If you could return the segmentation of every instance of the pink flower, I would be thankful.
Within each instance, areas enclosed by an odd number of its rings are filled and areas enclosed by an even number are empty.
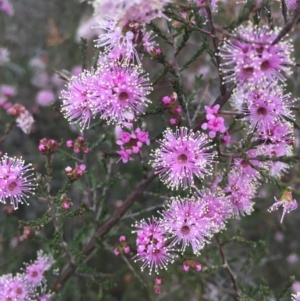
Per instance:
[[[122,132],[120,136],[120,140],[117,141],[117,144],[122,145],[128,143],[131,139],[131,134],[127,132]]]
[[[150,145],[149,133],[147,132],[141,131],[140,127],[139,129],[138,127],[135,131],[136,137],[137,138],[139,142],[144,143],[148,145]]]
[[[140,0],[123,1],[119,2],[107,0],[97,0],[93,2],[96,15],[102,18],[106,16],[117,16],[116,20],[122,27],[129,23],[133,23],[134,22],[142,24],[148,23],[152,20],[158,17],[164,16],[162,12],[164,8],[164,6],[168,4],[171,0],[150,0],[141,2]]]
[[[207,123],[203,123],[202,128],[204,130],[209,130],[209,136],[210,138],[214,138],[218,132],[223,133],[227,130],[224,124],[224,118],[220,117],[213,117],[211,116]]]
[[[168,96],[164,96],[162,99],[162,103],[165,105],[169,105],[171,103],[172,99]]]
[[[26,134],[29,134],[31,131],[32,127],[34,123],[35,122],[31,113],[27,110],[26,110],[20,114],[16,119],[16,123],[19,128]]]
[[[162,278],[158,277],[157,276],[154,280],[155,285],[162,285],[162,281],[163,283]]]
[[[233,212],[233,216],[236,218],[240,218],[240,216],[248,215],[252,213],[253,209],[254,202],[251,200],[255,197],[256,189],[256,184],[250,179],[241,177],[238,172],[233,171],[228,174],[228,185],[225,187],[224,192],[229,195],[227,197],[231,204]]]
[[[200,264],[196,264],[195,267],[195,271],[200,272],[202,270],[202,266]]]
[[[49,270],[54,263],[54,258],[50,255],[44,254],[42,250],[38,251],[38,258],[33,263],[29,264],[26,265],[25,274],[25,278],[27,283],[33,288],[40,286],[45,282],[44,277],[44,273]]]
[[[220,56],[223,60],[222,68],[227,82],[234,81],[239,85],[243,85],[244,83],[255,84],[262,83],[265,79],[272,83],[274,80],[285,81],[285,78],[282,73],[290,74],[291,68],[295,63],[291,55],[293,51],[293,46],[291,42],[282,40],[274,45],[272,43],[278,35],[280,28],[271,29],[267,26],[260,27],[256,26],[249,22],[246,26],[242,25],[235,30],[234,35],[237,35],[240,39],[227,40],[219,47]]]
[[[66,145],[68,148],[72,148],[73,146],[73,141],[72,140],[68,140],[66,143]]]
[[[206,119],[209,120],[212,118],[215,118],[218,113],[220,107],[221,106],[217,104],[212,107],[206,106],[204,106],[206,113]]]
[[[125,150],[124,148],[120,148],[122,149],[116,152],[120,155],[120,159],[116,162],[119,162],[121,159],[123,163],[127,163],[129,161],[133,161],[133,158],[131,158],[132,151],[130,150]]]
[[[275,196],[274,198],[276,202],[267,210],[270,212],[271,212],[278,209],[281,205],[283,208],[283,212],[280,222],[281,224],[286,213],[290,213],[292,211],[297,209],[298,205],[296,200],[294,199],[293,199],[291,191],[287,190],[285,190],[282,195],[279,201]]]
[[[194,132],[184,127],[180,127],[174,134],[169,128],[163,134],[163,139],[158,141],[161,147],[157,149],[150,155],[154,158],[150,162],[155,170],[155,174],[159,174],[161,180],[169,187],[177,189],[182,186],[184,190],[194,184],[194,177],[202,178],[211,171],[214,154],[208,152],[210,148],[206,145],[211,141],[207,137],[199,132]]]
[[[69,210],[71,208],[72,204],[71,200],[68,198],[64,198],[61,204],[61,207],[65,210]]]
[[[103,47],[105,48],[105,52],[112,61],[121,58],[125,60],[131,60],[133,57],[139,64],[140,62],[137,51],[136,52],[135,34],[130,27],[122,29],[123,28],[119,27],[116,20],[107,16],[100,19],[99,24],[96,28],[102,29],[103,32],[99,36],[97,40],[95,40],[96,44],[95,46],[100,48]]]
[[[41,106],[48,106],[54,103],[56,98],[54,94],[51,90],[42,90],[38,92],[36,96],[36,103]]]
[[[142,220],[141,222],[137,222],[135,225],[137,237],[136,242],[137,249],[137,253],[134,257],[136,261],[142,261],[142,265],[141,270],[143,271],[147,266],[150,270],[150,275],[154,268],[155,273],[159,273],[159,269],[166,269],[168,263],[172,262],[174,258],[174,255],[172,255],[172,248],[167,244],[167,240],[165,236],[165,230],[156,219],[152,218],[152,219],[148,221]]]
[[[121,124],[124,122],[128,122],[127,118],[128,112],[133,113],[141,113],[151,101],[147,97],[152,90],[147,77],[138,66],[115,63],[101,64],[99,65],[94,84],[92,85],[93,89],[93,112],[96,114],[100,114],[101,118],[106,120],[108,124],[113,123]]]
[[[169,121],[170,125],[176,125],[178,123],[177,119],[172,117],[172,119],[171,117]]]
[[[10,98],[10,97],[14,97],[17,93],[16,88],[12,86],[8,85],[4,85],[0,86],[0,95]]]
[[[59,147],[59,143],[56,141],[52,139],[50,139],[44,138],[40,140],[39,146],[39,150],[42,154],[46,155],[50,155],[56,152]]]
[[[83,164],[78,165],[76,162],[75,164],[75,168],[73,169],[70,167],[65,168],[65,171],[69,179],[73,181],[78,179],[78,178],[82,177],[85,172],[86,168],[86,166],[87,165]]]
[[[123,248],[125,249],[123,249],[125,254],[129,254],[131,250],[129,246],[128,245]]]
[[[94,94],[91,87],[94,81],[95,74],[86,71],[75,77],[76,76],[72,77],[70,81],[67,86],[67,89],[61,92],[61,97],[63,101],[62,107],[62,111],[70,123],[77,123],[84,129],[89,127],[90,121],[93,116],[92,110],[93,104],[92,97],[93,99]]]
[[[216,233],[225,228],[226,221],[233,216],[233,211],[232,206],[229,199],[222,194],[221,195],[217,195],[209,191],[201,190],[201,191],[197,190],[194,196],[203,207],[200,213],[201,220],[206,221],[206,229],[211,233]]]
[[[203,247],[205,242],[207,242],[207,238],[211,235],[210,226],[210,219],[202,218],[201,214],[205,213],[205,207],[203,207],[200,201],[193,198],[189,199],[182,199],[179,197],[171,198],[171,199],[162,214],[162,219],[161,223],[170,237],[172,246],[180,244],[181,246],[181,252],[183,253],[188,246],[191,245],[194,254],[199,254],[199,252]]]
[[[182,268],[184,272],[188,272],[190,268],[189,265],[185,264],[184,265],[183,263]]]
[[[14,9],[11,3],[7,0],[1,0],[0,3],[0,10],[7,14],[7,15],[12,16],[14,15]]]
[[[125,242],[126,240],[126,236],[122,235],[119,237],[119,242]]]
[[[266,168],[266,163],[264,162],[260,162],[254,158],[258,155],[258,151],[256,149],[252,149],[246,152],[248,157],[253,158],[246,160],[248,159],[235,158],[234,160],[234,164],[235,170],[237,173],[241,178],[245,178],[249,180],[255,180],[259,179],[261,175],[260,174],[258,170],[253,167],[262,168]]]
[[[27,198],[34,193],[35,184],[33,182],[35,181],[34,176],[31,172],[32,171],[31,164],[24,165],[26,164],[22,159],[16,158],[11,158],[4,154],[0,162],[0,202],[5,203],[5,199],[8,198],[10,199],[10,203],[14,206],[14,209],[17,209],[19,203],[23,204],[24,203],[28,204]]]

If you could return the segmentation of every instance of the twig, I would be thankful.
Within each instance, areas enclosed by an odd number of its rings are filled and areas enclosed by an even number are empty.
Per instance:
[[[224,264],[225,269],[226,269],[233,284],[233,285],[235,292],[235,297],[237,301],[239,296],[238,288],[236,280],[236,277],[230,267],[226,259],[225,253],[224,252],[222,248],[222,246],[219,240],[218,234],[216,234],[215,237],[216,242],[219,250],[219,252],[221,256],[222,263]]]
[[[221,60],[219,54],[218,45],[219,47],[219,41],[217,37],[216,36],[216,32],[214,23],[210,7],[208,3],[207,2],[207,7],[205,8],[207,15],[208,22],[210,27],[210,30],[212,37],[213,35],[212,40],[215,52],[215,58],[218,69],[218,73],[220,82],[220,86],[221,94],[224,95],[226,94],[227,88],[223,77],[222,72],[220,69],[221,64]],[[205,0],[207,1],[209,0]]]
[[[300,12],[300,1],[298,1],[297,4],[297,6],[293,13],[292,17],[288,20],[283,28],[279,33],[274,41],[273,41],[272,45],[274,45],[276,44],[293,29],[294,25],[295,25],[299,22]]]
[[[15,121],[14,121],[10,123],[3,135],[1,139],[0,140],[0,145],[2,144],[12,129],[15,123]]]
[[[281,0],[282,13],[284,20],[285,25],[287,22],[287,7],[285,1],[286,0]]]

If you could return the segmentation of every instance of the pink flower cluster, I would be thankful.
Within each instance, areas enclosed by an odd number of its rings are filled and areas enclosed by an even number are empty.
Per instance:
[[[195,270],[196,272],[200,272],[202,268],[201,264],[194,260],[185,260],[182,265],[182,270],[187,273],[190,269],[191,268]]]
[[[137,255],[134,257],[136,261],[142,261],[142,265],[141,270],[143,271],[147,266],[151,273],[154,268],[155,273],[158,273],[159,269],[166,269],[168,263],[172,262],[175,257],[172,247],[167,243],[166,232],[164,228],[159,221],[154,218],[147,221],[143,220],[137,223],[133,226],[137,229],[134,231],[137,235],[136,243],[137,249]]]
[[[35,186],[34,182],[35,180],[34,175],[30,172],[33,170],[30,164],[25,165],[25,162],[20,158],[12,158],[4,155],[0,162],[0,202],[5,203],[7,198],[11,201],[10,202],[14,207],[14,209],[17,209],[19,203],[23,204],[24,203],[28,204],[27,200],[34,192]]]
[[[76,162],[74,168],[72,168],[69,166],[65,168],[65,171],[67,176],[70,180],[74,181],[78,179],[84,175],[86,169],[86,165],[84,164],[80,164],[79,166]]]
[[[291,66],[295,64],[291,54],[293,51],[293,47],[291,42],[282,40],[272,46],[272,44],[281,29],[277,28],[271,30],[266,25],[262,27],[255,26],[249,22],[247,26],[242,25],[235,30],[234,34],[238,36],[238,39],[228,40],[220,46],[219,50],[221,58],[223,59],[222,68],[226,81],[233,81],[239,86],[245,83],[250,83],[254,85],[262,83],[265,79],[270,82],[274,80],[284,81],[285,79],[282,73],[290,74],[291,70]]]
[[[224,118],[222,117],[217,117],[218,112],[220,107],[219,105],[216,105],[212,107],[205,106],[206,116],[206,120],[208,121],[202,124],[202,129],[204,130],[208,130],[209,132],[209,137],[211,138],[215,138],[217,133],[225,133],[227,129],[224,124]]]
[[[40,152],[45,155],[50,155],[56,152],[59,147],[59,143],[56,141],[52,139],[50,139],[44,138],[40,140],[39,147],[38,147]]]
[[[190,245],[193,254],[198,255],[200,251],[204,246],[211,239],[212,235],[224,229],[226,221],[233,216],[233,207],[229,197],[222,195],[217,195],[208,191],[196,191],[195,195],[191,198],[185,198],[175,197],[170,199],[164,210],[160,213],[161,219],[152,219],[147,222],[143,220],[135,225],[136,230],[134,231],[137,235],[136,243],[137,249],[136,261],[141,260],[143,263],[142,270],[146,267],[158,273],[159,269],[166,268],[168,263],[173,262],[177,252],[184,253]],[[201,271],[201,265],[193,261],[188,261],[182,266],[186,272],[191,267],[197,271]]]
[[[129,244],[128,244],[126,236],[122,235],[119,237],[119,241],[120,243],[118,247],[114,249],[114,253],[117,257],[118,256],[121,254],[126,253],[124,254],[129,254],[131,250]]]
[[[142,111],[151,102],[147,97],[151,90],[151,88],[148,82],[148,77],[144,75],[141,69],[137,66],[129,65],[125,63],[121,64],[116,62],[109,62],[98,65],[97,71],[90,72],[86,71],[77,76],[73,77],[70,81],[66,90],[62,91],[62,95],[63,103],[62,110],[70,122],[77,122],[84,129],[89,127],[90,120],[98,114],[108,123],[121,123],[126,120],[126,113],[131,112],[134,114]]]
[[[14,104],[13,104],[9,101],[12,97],[16,96],[16,90],[14,87],[7,85],[2,85],[0,88],[0,107],[2,107],[7,113],[8,114],[16,118],[16,123],[17,125],[24,133],[29,134],[34,123],[34,120],[31,113],[22,105],[18,103]]]
[[[139,128],[138,128],[132,133],[130,133],[126,131],[122,131],[119,135],[119,139],[116,143],[122,148],[117,152],[120,156],[119,162],[121,159],[123,163],[127,163],[128,161],[132,161],[133,159],[131,156],[140,152],[140,148],[141,148],[143,144],[150,145],[150,141],[148,132],[144,131],[143,131]]]
[[[174,92],[171,96],[164,96],[162,99],[162,106],[171,114],[171,118],[169,120],[170,125],[176,125],[180,123],[181,121],[181,116],[182,109],[180,105],[176,104],[177,96],[178,95]]]
[[[292,148],[295,139],[291,122],[295,117],[292,111],[294,100],[291,95],[284,92],[286,77],[290,73],[295,60],[291,57],[293,47],[291,42],[283,39],[273,44],[279,32],[278,28],[272,30],[267,26],[258,27],[249,22],[248,25],[237,28],[235,33],[238,38],[225,41],[220,47],[220,55],[223,61],[222,67],[223,75],[227,82],[234,81],[237,87],[231,101],[233,105],[244,118],[240,119],[246,124],[249,134],[247,139],[258,146],[252,148],[247,151],[243,158],[235,158],[232,170],[228,175],[228,186],[224,189],[231,194],[232,202],[235,206],[235,216],[251,213],[253,204],[251,201],[256,191],[263,172],[274,178],[280,178],[289,168],[289,163],[279,161],[281,157],[288,157],[292,155]],[[297,202],[291,196],[276,202],[269,210],[272,211],[282,205],[283,209],[282,221],[285,214],[297,208]],[[270,157],[266,160],[259,161],[258,156]]]
[[[95,40],[97,48],[104,47],[104,51],[108,59],[113,61],[118,60],[137,61],[135,62],[141,63],[136,49],[140,46],[142,47],[149,53],[157,54],[158,48],[156,48],[156,43],[153,41],[154,37],[153,33],[150,31],[146,31],[145,27],[138,23],[127,23],[121,28],[118,23],[116,19],[112,18],[106,16],[106,17],[100,20],[99,25],[95,28],[99,28],[104,32]]]
[[[171,1],[169,0],[150,0],[146,1],[134,0],[129,1],[125,0],[116,1],[104,0],[94,0],[93,2],[95,13],[98,17],[103,18],[106,16],[116,16],[117,23],[123,26],[129,23],[142,23],[140,24],[148,23],[157,17],[163,16],[162,11],[165,5]]]
[[[38,251],[38,255],[37,259],[33,262],[27,263],[21,273],[14,276],[11,274],[7,274],[0,277],[0,301],[8,301],[28,301],[45,300],[49,301],[52,299],[52,295],[50,292],[46,292],[47,287],[46,280],[44,277],[45,272],[49,270],[54,263],[54,258],[50,255],[44,254],[43,251]]]
[[[69,140],[66,142],[66,146],[73,149],[73,152],[77,154],[81,152],[86,154],[90,152],[90,148],[85,144],[85,140],[84,137],[80,136],[78,138],[73,141],[74,140]]]

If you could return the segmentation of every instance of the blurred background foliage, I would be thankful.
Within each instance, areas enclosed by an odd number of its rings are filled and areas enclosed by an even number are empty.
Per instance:
[[[75,74],[83,64],[80,37],[87,38],[86,62],[90,66],[94,59],[93,38],[97,37],[97,29],[89,28],[96,23],[92,20],[92,8],[86,3],[79,3],[74,0],[11,0],[14,10],[13,17],[0,13],[0,46],[9,49],[11,61],[0,67],[0,85],[6,84],[16,87],[18,93],[10,102],[24,104],[32,113],[36,122],[31,133],[27,136],[18,128],[13,128],[1,146],[1,151],[10,155],[23,156],[26,162],[32,162],[37,173],[45,175],[45,159],[38,151],[39,140],[45,137],[63,142],[59,152],[53,156],[53,174],[51,193],[55,196],[66,180],[64,169],[67,165],[74,166],[73,154],[63,145],[66,140],[78,137],[79,133],[76,126],[70,126],[59,111],[59,93],[65,83],[55,74],[54,70]],[[167,189],[156,179],[144,192],[117,225],[101,240],[97,241],[97,249],[90,260],[71,277],[56,296],[57,300],[125,300],[231,300],[233,291],[230,280],[222,263],[217,245],[214,240],[204,248],[202,253],[197,259],[202,265],[203,271],[184,273],[180,267],[185,258],[180,258],[166,271],[161,273],[163,280],[162,295],[153,294],[153,275],[149,276],[147,272],[141,273],[138,264],[133,261],[135,238],[131,226],[136,220],[151,216],[167,197],[178,194]],[[240,220],[229,220],[227,229],[219,235],[228,262],[237,278],[237,282],[243,296],[250,297],[239,300],[289,300],[290,290],[283,291],[293,284],[300,290],[299,231],[300,225],[299,210],[287,215],[283,224],[279,223],[279,212],[268,213],[267,209],[273,202],[274,195],[280,197],[281,191],[272,184],[267,183],[260,188],[253,214]],[[121,206],[136,184],[151,167],[147,163],[150,150],[144,147],[143,154],[145,162],[136,161],[126,164],[116,163],[117,158],[102,154],[116,152],[114,127],[104,125],[95,120],[95,127],[85,133],[87,144],[93,149],[90,154],[78,158],[87,162],[87,175],[81,180],[74,183],[66,194],[73,202],[72,210],[75,216],[62,218],[62,235],[71,254],[80,258],[82,248],[93,235],[95,226],[104,222],[115,209]],[[25,226],[18,221],[32,221],[44,216],[48,206],[34,198],[29,199],[30,206],[21,205],[17,211],[10,212],[5,205],[0,204],[0,274],[18,271],[23,262],[34,259],[37,250],[42,249],[54,255],[59,273],[68,259],[63,250],[55,245],[54,227],[51,221],[41,221],[39,227],[33,227],[31,236],[21,240]],[[209,52],[203,52],[195,62],[181,74],[188,94],[195,88],[195,79],[201,75],[193,101],[195,108],[200,104],[211,104],[219,94],[217,70],[211,61]],[[215,16],[217,25],[225,26],[236,20],[244,7],[244,3],[236,4],[234,0],[220,4],[219,12]],[[159,106],[161,97],[172,93],[171,76],[166,74],[156,86],[151,96],[153,103],[149,110]],[[193,33],[178,58],[178,63],[182,66],[201,45],[206,36]],[[143,121],[153,139],[160,134],[168,122],[166,114],[155,116],[147,116]],[[113,253],[121,234],[126,235],[133,252],[129,255],[116,257]],[[51,106],[42,106],[37,103],[37,94],[42,90],[52,90],[57,101]],[[143,65],[152,80],[161,69],[161,65],[145,56]],[[299,189],[299,163],[282,180],[287,183],[292,182],[294,188]],[[296,98],[299,94],[298,73],[299,68],[295,67],[293,76],[287,86]],[[283,25],[279,5],[275,4],[272,9],[274,24]],[[2,134],[12,119],[1,109],[0,114],[1,121],[0,128]],[[172,61],[172,49],[160,38],[156,38],[166,56]],[[97,221],[91,206],[91,194],[102,210]],[[296,62],[299,57],[299,34],[297,29],[291,34],[296,48]],[[166,20],[159,20],[155,23],[163,31],[167,30]],[[299,136],[296,132],[295,152],[299,153]],[[53,285],[57,276],[49,274],[49,286]],[[203,113],[203,105],[194,120]],[[158,146],[153,142],[150,148]],[[295,282],[289,279],[293,274]],[[236,135],[236,141],[242,136]]]

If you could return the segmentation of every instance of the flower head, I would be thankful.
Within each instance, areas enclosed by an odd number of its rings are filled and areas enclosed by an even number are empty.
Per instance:
[[[32,287],[36,287],[42,285],[44,282],[44,273],[51,268],[51,267],[54,263],[54,260],[52,256],[48,254],[44,254],[44,253],[42,250],[38,251],[38,255],[37,259],[33,262],[29,264],[26,265],[24,276],[27,283]]]
[[[85,71],[77,76],[73,76],[67,86],[67,89],[61,92],[61,97],[63,101],[62,107],[62,111],[67,119],[72,123],[77,123],[84,129],[89,127],[90,121],[93,116],[92,109],[93,101],[92,101],[95,93],[94,88],[94,80],[95,76],[94,72]]]
[[[23,204],[24,203],[28,204],[26,199],[33,193],[35,185],[31,182],[35,180],[32,173],[31,174],[32,169],[30,164],[25,165],[25,163],[22,159],[16,158],[11,158],[5,155],[4,155],[0,162],[0,201],[5,203],[5,198],[9,198],[12,205],[17,209],[19,203]]]
[[[240,175],[234,171],[229,173],[228,178],[228,184],[223,191],[228,194],[227,198],[228,198],[231,204],[234,217],[239,218],[240,216],[249,215],[253,211],[253,207],[254,203],[251,199],[255,197],[256,188],[256,184],[251,179],[247,178],[240,177]]]
[[[259,132],[267,132],[270,128],[276,124],[282,124],[286,122],[284,118],[293,118],[290,108],[293,102],[290,94],[285,94],[282,86],[275,83],[265,83],[255,87],[255,89],[250,89],[244,92],[243,97],[245,108],[245,113],[247,114],[244,120],[250,122],[250,130],[253,131],[256,127]]]
[[[103,119],[104,119],[109,123],[121,123],[126,120],[126,114],[129,112],[134,113],[140,113],[151,102],[147,97],[152,90],[148,78],[138,66],[131,65],[124,63],[111,62],[113,63],[100,64],[98,67],[94,88],[98,96],[93,99],[93,110],[95,114],[99,113]]]
[[[148,23],[153,19],[157,17],[163,16],[162,11],[165,5],[171,1],[169,0],[150,0],[146,1],[134,0],[129,1],[125,0],[118,0],[114,1],[106,0],[94,0],[93,3],[95,11],[95,15],[100,17],[116,15],[119,25],[123,26],[129,22],[137,22],[142,24]]]
[[[262,83],[265,79],[271,82],[275,79],[283,82],[285,79],[282,73],[289,74],[294,61],[291,56],[293,49],[292,44],[288,41],[280,41],[274,45],[271,44],[277,36],[280,29],[276,27],[273,31],[266,26],[261,27],[255,26],[251,23],[246,26],[241,26],[236,29],[235,34],[239,38],[232,40],[228,40],[220,46],[219,50],[221,58],[223,59],[222,70],[226,75],[225,78],[227,82],[234,81],[239,85],[246,83],[249,84],[255,84]]]
[[[287,189],[287,190],[284,191],[279,201],[275,196],[274,198],[276,202],[270,207],[268,211],[271,212],[278,209],[281,205],[283,207],[283,211],[282,216],[280,222],[282,223],[284,217],[286,213],[289,213],[294,210],[297,209],[298,205],[296,200],[294,199],[293,199],[291,191]]]
[[[181,252],[184,252],[187,246],[191,245],[194,254],[198,254],[203,247],[205,242],[207,242],[207,238],[211,236],[210,220],[201,216],[204,212],[204,208],[199,200],[193,198],[189,199],[182,199],[179,197],[172,198],[165,209],[162,213],[162,220],[161,222],[164,227],[166,231],[171,237],[171,245],[181,244]]]
[[[141,268],[143,271],[147,266],[150,270],[150,275],[153,269],[157,274],[160,269],[166,269],[168,263],[172,262],[175,256],[172,255],[173,249],[167,244],[166,233],[164,228],[157,219],[152,218],[152,219],[147,221],[143,220],[135,224],[134,227],[137,229],[134,231],[137,235],[136,243],[137,249],[137,255],[134,257],[136,262],[140,260],[144,263]]]
[[[24,110],[26,111],[22,113],[17,117],[16,122],[17,125],[25,134],[29,134],[34,123],[35,122],[33,117],[31,113],[27,110]]]
[[[135,47],[137,46],[135,38],[136,34],[133,30],[133,28],[128,27],[128,30],[124,30],[124,28],[119,27],[116,20],[112,18],[106,17],[99,20],[99,25],[96,27],[105,31],[101,33],[95,41],[96,43],[96,47],[105,47],[104,51],[109,59],[114,60],[122,59],[129,61],[133,59],[140,63],[139,57]]]
[[[227,220],[231,217],[233,213],[232,206],[229,200],[223,193],[223,192],[219,194],[213,193],[207,190],[197,190],[194,197],[199,200],[203,208],[200,215],[201,219],[205,219],[209,220],[209,227],[210,233],[216,233],[223,229]]]
[[[2,300],[7,301],[5,300],[19,301],[28,300],[33,294],[28,285],[25,278],[22,274],[17,274],[15,277],[10,274],[0,277],[0,300]]]
[[[208,152],[210,148],[208,145],[210,141],[207,136],[198,132],[194,132],[184,127],[180,127],[174,134],[169,128],[163,134],[163,139],[159,141],[160,147],[152,153],[153,160],[150,162],[154,168],[156,173],[159,174],[161,180],[169,187],[177,189],[182,186],[185,189],[192,186],[194,183],[194,177],[202,178],[210,172],[213,160],[214,154]]]

